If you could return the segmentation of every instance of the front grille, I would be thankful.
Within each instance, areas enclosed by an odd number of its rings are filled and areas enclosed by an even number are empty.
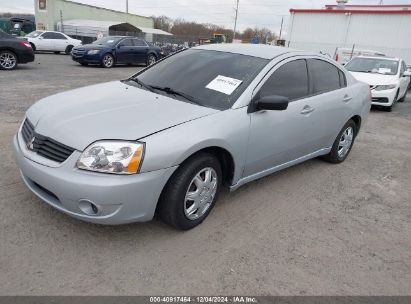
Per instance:
[[[74,149],[45,136],[39,134],[34,131],[34,127],[30,121],[26,119],[23,124],[22,128],[21,133],[26,144],[29,150],[35,152],[39,155],[46,158],[60,163],[65,161],[74,151]]]
[[[72,56],[76,58],[78,58],[83,57],[85,53],[85,49],[74,49],[76,50],[72,50]]]

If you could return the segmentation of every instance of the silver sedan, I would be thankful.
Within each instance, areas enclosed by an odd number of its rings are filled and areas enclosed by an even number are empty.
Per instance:
[[[95,85],[55,95],[39,101],[28,110],[24,121],[14,139],[14,152],[24,181],[30,190],[51,206],[78,219],[101,224],[119,224],[151,220],[156,212],[165,222],[180,229],[190,229],[201,223],[209,214],[216,202],[222,185],[234,190],[247,183],[312,158],[321,157],[332,163],[341,163],[346,159],[363,122],[369,112],[371,101],[369,86],[354,79],[342,66],[324,56],[279,47],[250,45],[223,44],[197,47],[177,53],[124,80]]]

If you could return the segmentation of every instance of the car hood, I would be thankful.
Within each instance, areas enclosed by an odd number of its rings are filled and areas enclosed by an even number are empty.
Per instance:
[[[384,85],[395,84],[399,81],[396,75],[384,75],[376,73],[368,73],[354,72],[350,72],[357,80],[361,81],[373,86],[376,85]]]
[[[128,85],[118,81],[81,88],[51,96],[39,101],[27,111],[27,117],[35,127],[36,132],[81,151],[95,141],[105,139],[136,140],[168,128],[205,116],[220,112],[217,110],[184,102]]]

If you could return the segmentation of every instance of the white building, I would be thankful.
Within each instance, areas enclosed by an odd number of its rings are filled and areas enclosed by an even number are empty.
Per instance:
[[[327,53],[334,56],[337,47],[362,49],[375,50],[390,56],[403,58],[407,63],[411,63],[411,5],[328,5],[323,9],[290,9],[291,16],[289,24],[288,35],[286,45],[293,48]]]

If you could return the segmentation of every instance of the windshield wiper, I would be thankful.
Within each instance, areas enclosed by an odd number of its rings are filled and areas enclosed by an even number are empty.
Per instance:
[[[192,103],[196,104],[201,105],[201,104],[198,100],[191,96],[187,94],[173,89],[168,87],[150,86],[150,88],[160,91],[162,91],[168,94],[179,96],[180,96],[189,101]]]
[[[152,92],[153,92],[153,90],[151,86],[146,84],[137,78],[130,78],[127,80],[135,82],[141,86],[142,87]]]

